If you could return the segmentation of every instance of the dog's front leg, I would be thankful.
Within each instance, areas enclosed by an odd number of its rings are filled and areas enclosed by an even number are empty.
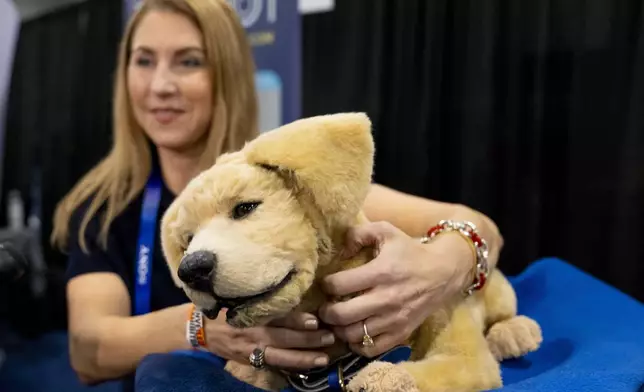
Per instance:
[[[432,348],[417,360],[393,364],[382,362],[372,363],[359,372],[349,384],[349,392],[464,392],[488,390],[501,387],[502,383],[499,365],[490,351],[482,330],[482,321],[475,316],[468,304],[463,303],[452,311],[447,324],[433,335],[430,327],[421,330],[418,337],[419,341],[432,341],[425,346]],[[433,322],[429,319],[428,325]]]

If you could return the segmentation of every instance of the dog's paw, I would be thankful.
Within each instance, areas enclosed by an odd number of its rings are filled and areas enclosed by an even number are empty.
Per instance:
[[[533,320],[524,316],[516,316],[509,319],[494,324],[489,330],[486,337],[490,351],[498,361],[511,358],[517,358],[538,349],[543,339],[540,326]]]
[[[377,361],[370,364],[363,369],[351,380],[347,386],[348,392],[419,392],[414,379],[411,374],[399,366],[389,363]]]

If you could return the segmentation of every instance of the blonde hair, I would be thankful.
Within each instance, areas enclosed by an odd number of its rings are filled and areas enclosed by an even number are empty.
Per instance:
[[[168,10],[184,15],[194,22],[201,32],[213,82],[212,88],[214,107],[205,149],[200,162],[203,169],[212,165],[221,153],[237,150],[258,134],[258,107],[255,90],[254,75],[255,67],[250,46],[235,10],[224,0],[145,0],[130,19],[120,44],[113,101],[113,145],[108,155],[83,177],[57,206],[54,216],[54,227],[51,237],[52,244],[62,249],[68,244],[70,219],[78,207],[92,196],[92,200],[78,229],[78,240],[83,251],[88,252],[84,234],[90,220],[96,215],[100,208],[105,207],[98,239],[102,247],[106,247],[109,228],[113,220],[138,196],[145,186],[152,167],[152,155],[147,137],[133,116],[126,85],[131,40],[138,24],[146,13],[152,10]]]

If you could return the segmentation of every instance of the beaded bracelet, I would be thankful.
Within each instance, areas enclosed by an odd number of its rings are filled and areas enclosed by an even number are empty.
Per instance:
[[[461,221],[441,220],[437,225],[429,229],[427,233],[421,240],[422,243],[428,243],[438,235],[449,232],[456,232],[466,239],[472,248],[475,259],[475,269],[473,282],[464,290],[464,294],[468,296],[483,288],[487,280],[489,274],[488,259],[488,247],[487,243],[479,234],[476,227],[472,222],[466,221]]]

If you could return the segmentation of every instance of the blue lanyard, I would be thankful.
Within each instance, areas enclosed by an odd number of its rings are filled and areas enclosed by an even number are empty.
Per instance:
[[[140,218],[138,241],[136,258],[135,273],[134,314],[139,315],[150,313],[151,280],[157,219],[159,204],[161,196],[161,179],[155,169],[150,176],[145,188]]]

